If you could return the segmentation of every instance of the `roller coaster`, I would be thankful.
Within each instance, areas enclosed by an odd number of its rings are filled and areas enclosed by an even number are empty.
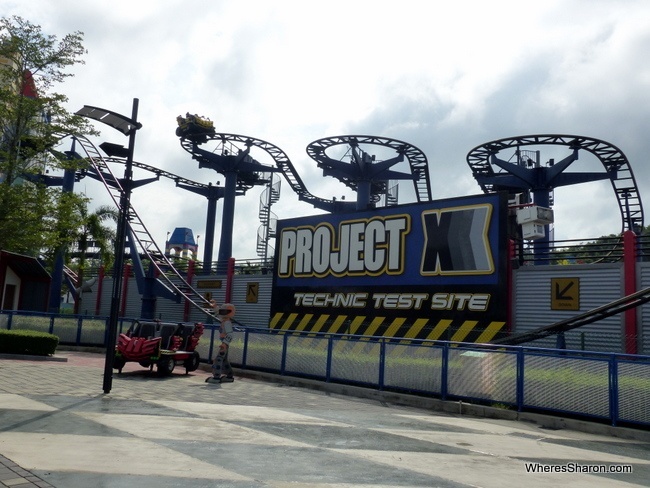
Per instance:
[[[542,205],[550,203],[549,193],[557,187],[599,180],[609,179],[617,200],[622,223],[621,234],[627,231],[640,232],[644,222],[643,208],[636,181],[627,157],[618,147],[601,140],[577,135],[541,134],[519,136],[491,141],[476,147],[468,153],[467,160],[476,180],[485,193],[505,191],[510,194],[524,192],[528,202],[532,191],[535,203]],[[648,288],[562,321],[530,331],[512,335],[494,342],[500,344],[522,344],[572,330],[639,306],[650,301],[650,288]],[[551,159],[544,165],[524,154],[523,148],[534,146],[566,146],[573,152],[558,163]],[[603,166],[605,172],[575,173],[564,172],[578,159],[580,149],[593,154]],[[496,157],[501,152],[510,149],[515,149],[516,162],[511,164]]]
[[[339,212],[353,209],[355,203],[319,197],[310,192],[291,161],[284,151],[275,145],[266,141],[248,136],[228,133],[210,133],[201,135],[201,143],[217,142],[213,152],[224,154],[236,154],[241,151],[248,151],[253,147],[265,151],[271,158],[299,199],[319,209],[331,212]],[[332,146],[345,144],[355,149],[365,144],[390,148],[396,152],[400,159],[406,159],[409,164],[416,195],[418,202],[431,201],[431,184],[426,157],[422,151],[408,143],[392,139],[374,136],[360,135],[351,135],[321,139],[310,144],[306,151],[314,160],[319,161],[326,149]],[[358,179],[346,174],[338,173],[333,175],[354,191],[358,191]],[[198,143],[192,138],[181,138],[181,146],[189,153],[196,157]],[[387,187],[376,185],[372,199],[377,200],[380,193],[385,191]],[[388,173],[389,177],[395,173]]]
[[[500,191],[517,192],[525,190],[542,193],[547,193],[556,187],[609,178],[617,200],[622,222],[622,232],[629,230],[637,232],[643,227],[643,209],[637,185],[628,159],[620,149],[613,145],[602,140],[576,135],[542,134],[520,136],[490,141],[474,148],[467,154],[467,161],[478,183],[484,192],[488,193]],[[506,164],[496,157],[499,152],[512,148],[519,152],[521,148],[530,146],[564,146],[572,149],[572,154],[559,162],[549,161],[546,166],[533,161],[527,160],[528,165],[536,167],[527,168],[519,161],[515,164]],[[579,150],[584,150],[596,156],[605,169],[605,173],[564,173],[570,164],[577,160]]]
[[[128,242],[132,249],[133,254],[147,260],[155,268],[158,282],[164,289],[168,297],[184,298],[193,306],[213,317],[208,300],[190,285],[178,271],[172,262],[158,246],[136,210],[129,203],[128,214]],[[256,147],[268,153],[300,199],[320,209],[335,212],[345,211],[352,208],[353,202],[330,200],[318,197],[309,192],[288,156],[277,146],[259,139],[235,134],[217,133],[207,135],[201,133],[202,142],[217,141],[218,145],[217,150],[225,154],[232,154],[242,151],[237,146],[243,146],[248,150],[252,147]],[[309,148],[313,151],[323,150],[329,144],[350,144],[354,147],[364,144],[369,144],[390,147],[398,153],[400,161],[406,157],[414,174],[413,180],[418,201],[431,200],[431,190],[426,158],[420,150],[409,144],[391,139],[368,136],[344,136],[337,138],[318,141]],[[89,176],[101,182],[109,193],[116,208],[121,211],[122,200],[121,196],[125,190],[123,181],[114,175],[111,169],[111,164],[125,162],[121,157],[103,156],[98,149],[88,138],[78,135],[69,135],[61,138],[70,137],[81,147],[83,155],[79,156],[88,162],[88,166],[80,176]],[[150,181],[154,181],[162,177],[172,180],[178,185],[200,188],[205,185],[133,160],[132,165],[156,175]],[[242,194],[252,187],[258,177],[249,173],[248,178],[238,178],[238,191]],[[197,151],[197,140],[181,138],[181,144],[185,150],[195,155]],[[107,153],[116,152],[109,144],[105,143],[99,146]],[[349,179],[345,182],[355,190],[356,186]]]
[[[570,135],[534,135],[497,140],[479,146],[468,153],[467,160],[479,185],[487,193],[500,191],[519,192],[527,176],[515,166],[504,166],[496,157],[497,152],[510,148],[539,145],[563,145],[571,148],[574,154],[557,164],[549,164],[545,170],[549,183],[539,188],[528,186],[531,190],[550,191],[552,187],[599,179],[610,179],[620,210],[623,231],[637,231],[643,227],[643,208],[632,170],[624,154],[617,147],[600,140]],[[368,160],[366,151],[358,149],[363,145],[374,145],[386,147],[396,152],[397,156],[378,169],[371,186],[371,200],[376,203],[380,194],[387,192],[386,181],[391,177],[412,179],[417,202],[431,201],[431,184],[426,157],[420,150],[409,144],[397,140],[372,136],[355,135],[325,138],[312,142],[307,148],[307,154],[319,164],[325,175],[333,176],[355,191],[359,192],[359,179],[354,172]],[[275,145],[263,140],[236,134],[216,132],[202,135],[202,143],[212,142],[217,144],[215,151],[224,154],[248,151],[254,146],[268,154],[300,200],[310,204],[316,208],[330,212],[346,212],[354,209],[355,203],[319,197],[309,191],[286,153]],[[129,219],[129,242],[135,253],[146,258],[157,271],[159,279],[174,297],[186,299],[190,304],[214,319],[208,301],[187,282],[157,245],[133,206],[128,209]],[[497,344],[521,344],[583,326],[641,305],[650,301],[650,287],[564,321],[512,336],[493,342]],[[70,135],[80,146],[89,165],[87,170],[106,187],[115,205],[119,210],[123,188],[120,180],[111,172],[110,163],[123,163],[123,159],[102,156],[99,151],[86,137]],[[605,175],[561,174],[577,157],[577,150],[585,150],[596,156],[605,168]],[[205,185],[139,162],[133,162],[133,166],[154,174],[156,179],[163,177],[183,185],[199,188]],[[331,147],[348,145],[347,155],[353,164],[341,166],[326,153]],[[391,165],[407,159],[411,175],[398,174],[388,169]],[[197,153],[197,141],[190,138],[181,138],[181,146],[194,157]],[[242,194],[252,186],[257,178],[250,174],[249,179],[239,178],[238,189]],[[501,170],[495,170],[493,165],[500,166]]]
[[[158,246],[133,206],[129,204],[128,213],[128,241],[133,250],[135,255],[143,257],[148,260],[157,272],[159,284],[168,290],[169,295],[177,297],[177,301],[184,298],[194,307],[203,311],[206,315],[216,319],[208,300],[189,284],[162,250]],[[61,136],[61,140],[68,137],[73,139],[81,148],[83,152],[81,156],[89,164],[87,171],[91,171],[94,177],[103,183],[117,209],[121,210],[121,195],[125,190],[120,179],[114,175],[108,163],[115,160],[111,158],[107,159],[103,157],[95,145],[88,138],[78,135]],[[168,174],[160,170],[137,163],[133,164],[146,169],[151,169],[159,176],[166,176],[178,181],[182,180],[175,175]],[[184,183],[189,185],[198,183],[183,179]]]

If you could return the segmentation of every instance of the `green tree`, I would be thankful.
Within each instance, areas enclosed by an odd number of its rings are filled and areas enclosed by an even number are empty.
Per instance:
[[[76,169],[83,161],[58,158],[52,150],[63,134],[92,134],[96,132],[85,118],[67,112],[63,105],[67,100],[66,96],[52,91],[54,87],[73,74],[64,71],[76,64],[83,64],[81,57],[86,52],[82,44],[83,33],[79,32],[66,35],[59,41],[56,37],[42,33],[41,28],[20,17],[0,17],[0,248],[35,256],[44,248],[54,249],[59,245],[62,235],[59,221],[66,213],[59,215],[62,191],[29,181],[29,175],[42,174],[51,169]],[[72,222],[67,226],[74,228],[76,223]],[[72,200],[78,197],[71,195],[67,199]]]
[[[587,242],[581,242],[556,248],[551,253],[554,259],[553,264],[582,264],[612,262],[622,261],[624,256],[624,243],[623,234],[609,234]],[[639,245],[637,251],[639,260],[647,260],[649,256],[646,251],[650,246],[650,226],[645,226],[640,229],[637,238]]]
[[[78,273],[81,278],[87,270],[88,249],[98,249],[91,258],[90,267],[97,267],[101,265],[108,269],[112,267],[114,256],[113,244],[116,234],[115,227],[106,225],[106,223],[117,223],[119,213],[116,208],[109,206],[100,206],[89,214],[86,200],[78,204],[78,213],[81,218],[79,227],[76,232],[76,242],[77,252],[71,253],[71,258],[76,258]]]
[[[119,213],[116,208],[108,206],[100,206],[92,212],[88,213],[88,199],[74,201],[76,208],[74,213],[79,219],[79,227],[75,230],[73,239],[68,240],[72,245],[70,250],[69,259],[70,267],[76,270],[77,276],[76,287],[81,290],[75,305],[75,313],[79,313],[83,294],[83,287],[89,268],[97,268],[101,265],[108,269],[112,268],[114,257],[112,247],[116,232],[114,227],[105,225],[108,221],[117,222]],[[75,221],[72,217],[69,221]]]

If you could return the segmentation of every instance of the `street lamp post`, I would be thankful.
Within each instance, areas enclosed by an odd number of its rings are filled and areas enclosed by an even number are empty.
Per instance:
[[[106,356],[104,369],[103,388],[104,393],[110,393],[112,386],[112,370],[115,354],[115,346],[117,335],[117,326],[120,304],[123,278],[124,254],[128,224],[131,191],[133,158],[136,131],[141,128],[141,124],[137,122],[139,100],[134,97],[131,118],[97,107],[84,106],[77,114],[98,120],[118,130],[129,137],[129,142],[125,164],[125,171],[120,198],[120,204],[115,246],[115,257],[113,273],[113,284],[106,347]]]

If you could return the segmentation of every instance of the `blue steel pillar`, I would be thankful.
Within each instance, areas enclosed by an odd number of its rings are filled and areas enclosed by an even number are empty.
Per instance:
[[[226,273],[228,260],[232,255],[232,240],[234,229],[234,218],[235,202],[237,183],[237,171],[229,171],[225,173],[225,192],[223,205],[222,226],[220,244],[218,255],[217,270],[218,275]]]
[[[64,248],[59,248],[56,252],[54,265],[52,271],[50,291],[48,306],[48,313],[59,313],[60,309],[61,295],[63,279],[64,259]],[[48,187],[61,186],[63,193],[72,193],[74,189],[74,184],[76,180],[76,172],[72,169],[65,169],[63,177],[54,177],[43,174],[37,175],[24,175],[24,178],[36,183],[42,184]],[[70,151],[66,152],[69,159],[80,158],[74,151],[74,139]],[[74,288],[71,292],[75,293]]]
[[[48,312],[53,313],[59,313],[60,308],[62,284],[63,280],[64,256],[64,249],[58,249],[56,255],[52,276],[52,282],[50,290],[50,295],[48,308]],[[75,170],[67,169],[64,173],[61,184],[63,193],[72,193],[74,189],[75,175]],[[58,183],[48,183],[46,182],[47,186],[53,186]]]
[[[208,275],[211,271],[211,266],[214,244],[214,240],[216,217],[216,210],[217,202],[220,197],[218,192],[211,191],[208,197],[208,202],[206,220],[206,235],[204,239],[204,243],[203,264],[202,269],[204,274]],[[223,191],[222,187],[217,189]]]
[[[206,232],[204,244],[203,263],[203,273],[207,275],[211,273],[211,266],[214,244],[214,240],[216,216],[216,209],[217,203],[220,198],[224,198],[225,194],[225,188],[218,186],[213,186],[210,182],[208,185],[201,187],[187,185],[177,182],[176,186],[206,197],[208,201],[206,224]]]
[[[239,189],[267,183],[260,175],[277,171],[277,168],[263,165],[250,156],[250,145],[243,150],[239,150],[235,155],[232,151],[220,154],[199,148],[198,144],[194,142],[191,149],[192,157],[199,161],[199,168],[206,167],[213,169],[225,176],[224,197],[222,216],[222,226],[220,244],[218,255],[217,274],[223,274],[227,272],[228,261],[232,256],[232,243],[234,228],[235,199],[239,190],[243,195],[243,191]]]

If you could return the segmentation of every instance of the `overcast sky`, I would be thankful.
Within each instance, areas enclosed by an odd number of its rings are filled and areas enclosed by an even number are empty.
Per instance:
[[[620,148],[630,161],[643,199],[650,197],[650,136],[650,3],[646,0],[570,0],[541,2],[493,0],[422,1],[192,0],[0,0],[0,10],[5,16],[19,15],[59,38],[74,31],[84,32],[85,64],[74,68],[75,77],[55,89],[68,96],[70,112],[89,104],[129,115],[134,97],[139,99],[139,120],[143,126],[137,134],[135,160],[205,184],[224,180],[214,170],[199,168],[175,137],[176,116],[190,111],[213,119],[217,132],[241,134],[274,143],[288,155],[312,194],[325,198],[355,196],[333,178],[323,176],[304,150],[310,142],[329,136],[367,134],[403,140],[421,149],[428,158],[435,199],[477,194],[481,192],[465,159],[470,150],[491,140],[529,134],[575,134],[603,140]],[[621,231],[621,219],[610,181],[555,190],[555,239],[592,238]],[[187,226],[204,241],[207,202],[203,197],[175,188],[171,181],[162,181],[135,190],[132,204],[162,249],[168,231]],[[237,199],[233,253],[237,259],[255,258],[260,187]],[[321,212],[298,200],[284,179],[281,200],[271,209],[281,219]],[[109,202],[101,184],[86,178],[76,186],[99,203]],[[599,161],[583,156],[570,170],[603,171]],[[97,142],[127,143],[126,138],[104,125]],[[218,250],[221,208],[219,203],[214,259]],[[123,168],[114,168],[115,175],[123,176]]]

